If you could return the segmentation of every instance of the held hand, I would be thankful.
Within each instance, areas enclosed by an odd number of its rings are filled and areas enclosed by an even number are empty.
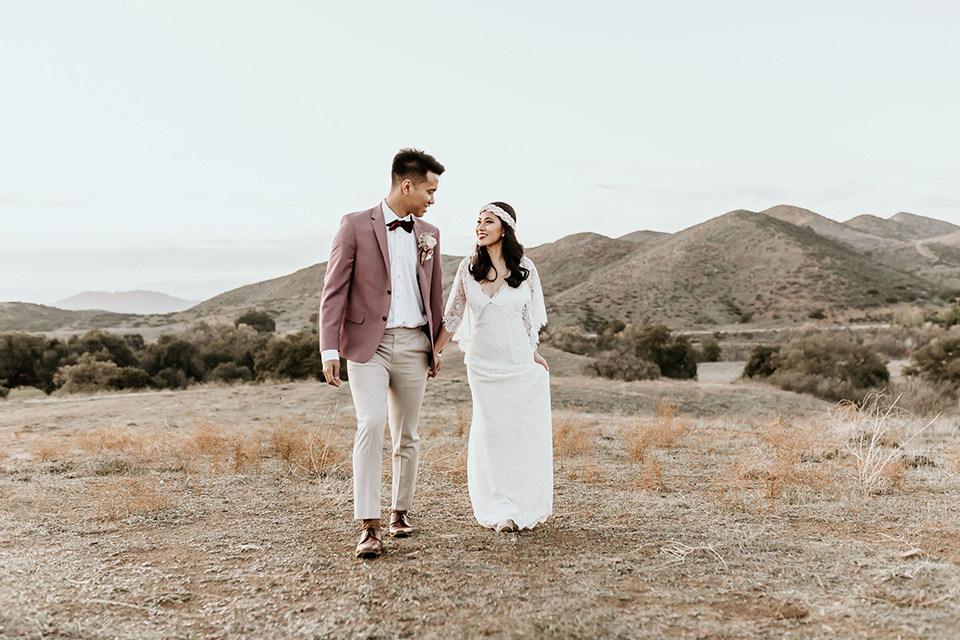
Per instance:
[[[432,362],[433,360],[433,364],[429,370],[428,375],[428,379],[436,378],[441,368],[442,364],[442,354],[438,352],[434,352]]]
[[[544,367],[545,370],[549,372],[549,368],[547,363],[543,357],[537,352],[535,352],[534,357],[535,362],[540,365]]]
[[[339,376],[340,370],[340,363],[339,359],[334,360],[332,359],[323,363],[323,374],[327,384],[337,387],[341,386],[341,380]]]

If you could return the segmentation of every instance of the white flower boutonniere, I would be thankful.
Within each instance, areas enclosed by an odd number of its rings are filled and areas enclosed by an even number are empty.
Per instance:
[[[432,258],[437,241],[432,232],[422,232],[418,238],[419,258],[420,264],[423,265],[428,260]]]

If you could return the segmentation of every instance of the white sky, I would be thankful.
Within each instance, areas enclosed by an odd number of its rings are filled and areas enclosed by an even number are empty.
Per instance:
[[[517,207],[522,240],[531,247],[581,230],[616,236],[640,229],[674,232],[737,208],[761,210],[780,203],[798,205],[840,221],[865,213],[886,217],[903,210],[960,224],[960,3],[949,0],[728,1],[446,2],[207,1],[0,0],[0,298],[48,302],[82,290],[154,289],[196,300],[238,285],[287,274],[325,259],[341,214],[374,206],[387,192],[391,157],[402,145],[424,148],[448,167],[428,218],[441,228],[443,252],[463,254],[470,249],[476,210],[489,200],[505,200]]]

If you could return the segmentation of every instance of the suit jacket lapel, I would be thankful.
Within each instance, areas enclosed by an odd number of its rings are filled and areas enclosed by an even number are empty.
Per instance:
[[[382,254],[389,282],[391,277],[390,262],[389,253],[384,215],[382,205],[377,205],[371,212],[371,223]]]
[[[421,263],[420,257],[421,253],[419,245],[420,234],[424,231],[420,218],[414,216],[414,223],[413,230],[414,240],[417,245],[416,251],[418,283],[424,306],[429,318],[430,311],[429,307],[431,278],[430,271],[434,266],[430,263],[437,258],[435,254],[431,259]]]

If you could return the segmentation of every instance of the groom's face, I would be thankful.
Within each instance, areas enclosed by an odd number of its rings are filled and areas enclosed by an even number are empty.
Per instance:
[[[438,188],[440,176],[434,172],[428,171],[425,179],[416,184],[411,181],[403,185],[404,194],[407,213],[411,213],[417,217],[423,217],[427,210],[434,202],[434,195]]]

